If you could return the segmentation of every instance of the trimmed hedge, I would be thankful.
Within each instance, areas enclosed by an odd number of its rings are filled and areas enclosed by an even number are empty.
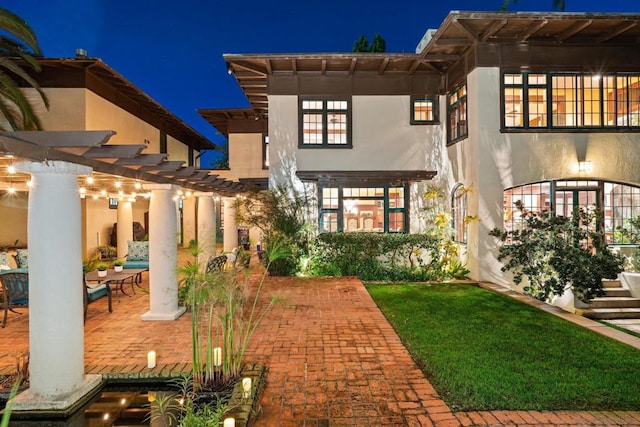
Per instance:
[[[397,280],[420,281],[442,280],[446,278],[465,276],[468,271],[457,264],[453,273],[451,263],[445,262],[442,249],[445,242],[438,238],[427,234],[386,234],[364,233],[327,233],[318,236],[312,246],[309,273],[315,276],[356,276],[364,281]]]

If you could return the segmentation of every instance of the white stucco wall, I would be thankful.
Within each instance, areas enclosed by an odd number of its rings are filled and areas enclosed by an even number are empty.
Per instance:
[[[635,184],[640,183],[640,168],[636,167],[640,160],[640,134],[595,132],[585,133],[552,132],[544,133],[529,132],[500,133],[500,72],[498,68],[478,68],[467,76],[469,137],[448,148],[454,180],[472,188],[469,198],[469,215],[478,215],[480,220],[469,225],[469,264],[473,278],[501,283],[509,283],[500,269],[503,265],[496,261],[497,247],[496,240],[487,234],[494,227],[502,227],[503,215],[503,190],[510,187],[543,180],[577,178],[589,178],[625,182]],[[578,158],[591,161],[592,173],[578,172]]]

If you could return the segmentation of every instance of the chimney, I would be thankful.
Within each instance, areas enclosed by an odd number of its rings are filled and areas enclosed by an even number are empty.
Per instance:
[[[75,58],[78,59],[86,59],[88,58],[88,54],[86,50],[81,48],[77,48],[75,51]]]

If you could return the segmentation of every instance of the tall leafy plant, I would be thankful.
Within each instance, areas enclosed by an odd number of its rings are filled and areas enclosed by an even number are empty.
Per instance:
[[[237,221],[246,225],[259,228],[263,236],[262,244],[269,260],[268,270],[271,275],[293,275],[299,270],[301,261],[309,256],[309,249],[315,233],[314,221],[310,220],[311,216],[310,210],[316,200],[305,191],[300,192],[282,185],[266,191],[255,191],[242,198],[238,198],[236,203]],[[282,254],[281,247],[286,247],[290,249],[286,255]],[[274,257],[269,255],[271,251],[275,251]]]
[[[515,284],[520,284],[526,276],[527,283],[524,289],[528,294],[540,300],[546,300],[553,296],[559,296],[569,289],[583,302],[589,302],[593,297],[604,295],[602,278],[615,279],[623,269],[623,257],[610,251],[605,242],[604,235],[596,225],[600,222],[602,216],[599,212],[576,209],[571,217],[551,216],[548,212],[536,213],[525,210],[521,202],[515,204],[520,211],[523,222],[523,228],[505,231],[495,228],[489,234],[495,237],[503,244],[499,247],[498,258],[504,264],[501,271],[512,271]]]
[[[238,379],[244,365],[244,358],[249,341],[262,319],[277,300],[273,299],[263,308],[258,307],[258,301],[267,273],[267,268],[263,272],[252,302],[248,303],[249,283],[249,276],[246,270],[239,272],[233,268],[219,272],[207,273],[198,260],[200,249],[194,245],[190,248],[192,259],[178,269],[180,280],[180,292],[185,296],[191,312],[192,358],[192,369],[193,385],[195,390],[212,389]],[[267,267],[281,256],[287,256],[287,247],[272,248],[267,257]],[[221,366],[216,365],[215,347],[220,347],[222,351]]]

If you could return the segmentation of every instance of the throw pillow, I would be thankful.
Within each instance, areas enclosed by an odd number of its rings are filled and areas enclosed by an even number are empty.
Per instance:
[[[0,265],[6,265],[6,266],[10,265],[9,258],[9,257],[6,251],[2,252],[0,252]]]
[[[127,261],[148,261],[149,257],[149,252],[148,241],[128,241],[128,248]]]
[[[16,257],[17,267],[20,268],[28,268],[28,249],[17,249],[16,252]]]

